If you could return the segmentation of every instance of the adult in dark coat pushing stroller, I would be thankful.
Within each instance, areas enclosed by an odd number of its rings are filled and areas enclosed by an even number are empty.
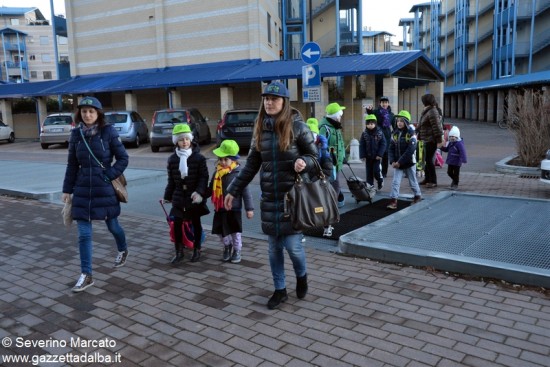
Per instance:
[[[224,203],[227,210],[231,210],[234,198],[240,195],[260,170],[261,204],[262,231],[268,235],[269,259],[275,291],[267,303],[268,309],[274,309],[288,299],[286,288],[284,260],[284,250],[286,250],[292,262],[297,281],[296,294],[299,299],[305,298],[308,289],[305,253],[301,240],[302,235],[300,230],[295,230],[285,212],[285,196],[294,186],[296,173],[304,172],[308,173],[316,167],[313,159],[319,155],[313,139],[313,135],[298,112],[290,107],[290,95],[285,85],[279,82],[272,82],[265,89],[262,95],[262,102],[255,125],[251,147],[246,163],[239,174],[228,187]]]
[[[180,262],[184,259],[183,248],[183,236],[182,225],[184,220],[192,222],[194,237],[194,247],[191,262],[200,261],[201,251],[202,230],[201,217],[210,213],[206,205],[208,181],[209,175],[205,157],[201,153],[197,142],[193,142],[193,135],[188,124],[179,124],[174,126],[172,138],[173,142],[176,146],[175,151],[168,159],[167,168],[168,181],[165,189],[164,198],[165,203],[172,202],[172,207],[170,214],[174,219],[175,249],[176,253],[172,261],[173,265]]]

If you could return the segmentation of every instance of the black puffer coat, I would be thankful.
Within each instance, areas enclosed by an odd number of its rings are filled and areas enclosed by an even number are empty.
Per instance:
[[[240,174],[235,178],[226,191],[236,198],[252,180],[256,174],[261,169],[260,183],[262,195],[260,207],[263,232],[269,235],[286,235],[300,233],[292,228],[289,217],[284,215],[284,203],[285,193],[289,191],[294,184],[296,175],[294,168],[294,164],[297,158],[302,158],[306,163],[305,173],[315,167],[311,157],[307,156],[318,157],[318,151],[313,139],[313,135],[299,114],[295,113],[293,123],[294,140],[286,151],[279,151],[278,138],[272,128],[273,124],[264,122],[261,144],[261,151],[257,150],[254,138],[246,163]]]
[[[205,157],[201,153],[197,143],[192,142],[192,154],[187,158],[188,174],[183,180],[179,168],[180,159],[175,152],[168,158],[167,167],[168,180],[164,195],[164,199],[172,202],[172,209],[170,214],[179,218],[190,219],[194,215],[205,215],[209,212],[206,206],[206,197],[209,175]],[[196,192],[202,196],[203,200],[201,204],[192,204],[191,193]]]
[[[103,220],[118,217],[121,211],[120,204],[110,181],[122,174],[128,165],[128,155],[113,125],[106,125],[95,135],[87,138],[88,143],[95,156],[105,166],[104,171],[91,155],[84,142],[80,132],[80,128],[73,129],[69,142],[67,167],[63,184],[63,193],[73,194],[72,205],[72,215],[74,220]],[[112,165],[114,157],[116,161]]]

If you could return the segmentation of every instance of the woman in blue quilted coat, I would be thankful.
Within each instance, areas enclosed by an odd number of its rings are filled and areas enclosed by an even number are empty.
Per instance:
[[[69,142],[67,167],[63,184],[63,190],[62,201],[66,202],[72,198],[72,218],[77,221],[79,250],[81,263],[81,274],[72,290],[79,293],[94,284],[92,276],[92,220],[103,220],[116,241],[118,253],[113,267],[124,266],[128,253],[125,233],[118,221],[121,210],[120,205],[111,182],[122,174],[128,165],[128,155],[114,127],[106,124],[100,101],[93,97],[85,97],[80,101],[75,118],[76,128],[72,131]]]

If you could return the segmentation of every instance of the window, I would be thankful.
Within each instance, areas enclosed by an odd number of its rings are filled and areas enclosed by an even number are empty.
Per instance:
[[[29,58],[31,60],[36,60],[36,56],[33,54],[34,55],[30,55]]]
[[[19,25],[20,23],[18,18],[11,18],[10,20],[10,24],[13,25]]]
[[[51,62],[51,58],[50,54],[44,53],[46,54],[41,54],[41,58],[42,62],[48,63],[46,62]]]
[[[46,79],[52,79],[52,72],[50,71],[44,71],[43,74],[43,78]]]
[[[271,20],[271,16],[268,12],[267,17],[267,31],[268,43],[270,44],[272,43]]]
[[[58,44],[61,45],[66,45],[68,44],[68,40],[67,37],[58,36]]]
[[[48,45],[49,43],[49,37],[47,36],[40,36],[40,45]]]
[[[60,54],[59,57],[59,62],[62,63],[69,63],[69,59],[68,55],[62,54]]]
[[[31,79],[36,79],[37,77],[37,71],[31,71],[30,74]]]

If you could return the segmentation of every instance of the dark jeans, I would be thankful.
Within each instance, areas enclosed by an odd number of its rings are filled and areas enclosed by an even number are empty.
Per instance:
[[[435,153],[437,149],[437,144],[434,142],[424,142],[425,160],[425,182],[430,183],[437,184],[437,179],[436,170],[434,162]]]
[[[449,165],[448,164],[448,168],[447,172],[448,176],[452,179],[452,183],[456,185],[460,184],[459,183],[460,167],[461,166]]]
[[[366,164],[366,181],[371,185],[375,184],[374,183],[374,178],[379,183],[383,182],[383,178],[381,172],[381,161],[376,159],[369,159],[367,158],[365,162]]]
[[[381,168],[382,176],[386,178],[387,174],[389,163],[388,154],[388,150],[386,150],[386,151],[382,157],[381,166]]]

